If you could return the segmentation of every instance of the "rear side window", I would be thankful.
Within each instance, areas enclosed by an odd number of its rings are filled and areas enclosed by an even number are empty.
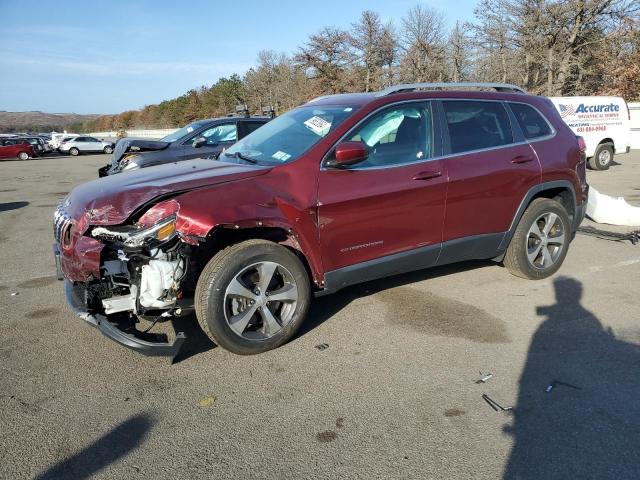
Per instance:
[[[551,129],[547,121],[532,107],[528,105],[517,103],[509,103],[509,105],[515,115],[526,139],[534,139],[546,136],[552,133]]]
[[[495,147],[509,144],[513,142],[513,138],[508,115],[502,103],[498,102],[472,101],[452,101],[443,101],[450,138],[452,154]]]
[[[247,122],[245,123],[247,135],[251,133],[265,124],[262,122]]]

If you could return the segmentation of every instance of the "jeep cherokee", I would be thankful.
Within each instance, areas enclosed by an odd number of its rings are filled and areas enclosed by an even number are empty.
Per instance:
[[[503,84],[416,84],[394,86],[378,93],[344,94],[320,97],[273,120],[225,151],[217,161],[191,160],[96,180],[76,187],[55,212],[55,254],[60,279],[64,278],[67,300],[78,314],[113,340],[145,354],[175,356],[184,341],[184,333],[178,333],[174,341],[153,341],[139,330],[140,318],[161,321],[178,317],[193,309],[203,330],[217,344],[237,354],[254,354],[278,347],[292,337],[305,319],[312,295],[324,295],[359,282],[468,259],[493,259],[504,264],[511,273],[529,279],[542,279],[559,270],[577,228],[584,216],[588,189],[585,177],[584,142],[567,127],[548,99],[526,94],[516,86]]]

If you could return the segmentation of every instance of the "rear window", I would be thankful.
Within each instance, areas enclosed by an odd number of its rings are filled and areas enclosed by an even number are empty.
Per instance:
[[[550,135],[552,131],[548,123],[536,109],[528,105],[517,103],[509,103],[509,105],[517,119],[520,126],[526,139],[534,139]]]
[[[502,146],[514,142],[508,115],[503,105],[499,102],[473,101],[448,101],[443,102],[450,138],[452,153],[458,153]]]

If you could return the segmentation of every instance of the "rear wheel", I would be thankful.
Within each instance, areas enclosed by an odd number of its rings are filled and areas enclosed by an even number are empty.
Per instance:
[[[72,156],[78,156],[80,152],[79,151],[77,148],[73,147],[69,150],[69,154]]]
[[[295,254],[282,246],[265,240],[249,240],[229,247],[219,252],[210,260],[199,277],[195,294],[195,307],[198,320],[205,333],[216,343],[231,352],[244,355],[261,353],[280,346],[292,338],[306,317],[310,302],[310,287],[308,275],[302,263]]]
[[[19,160],[23,160],[23,161],[28,159],[29,157],[28,153],[26,152],[20,152],[17,157]]]
[[[529,279],[543,279],[555,273],[561,266],[566,256],[571,236],[571,226],[569,217],[563,205],[556,201],[544,198],[534,199],[523,215],[518,225],[505,255],[504,264],[513,275]]]
[[[608,170],[613,160],[614,154],[614,150],[613,145],[609,144],[600,144],[595,151],[594,156],[589,159],[589,167],[594,170]]]
[[[105,146],[103,150],[104,153],[107,154],[111,154],[113,152],[113,148],[110,146]]]

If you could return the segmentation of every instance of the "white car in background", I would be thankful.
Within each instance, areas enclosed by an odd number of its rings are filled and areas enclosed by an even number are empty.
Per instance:
[[[115,145],[111,142],[107,142],[99,140],[93,137],[85,136],[76,136],[64,140],[60,145],[58,149],[61,153],[67,153],[73,156],[77,156],[81,153],[100,153],[111,154]]]
[[[586,155],[589,160],[589,168],[596,170],[607,170],[613,161],[614,154],[628,153],[631,147],[631,120],[630,111],[626,102],[622,97],[595,96],[577,96],[575,97],[551,97],[550,99],[565,122],[576,135],[583,137],[586,144]]]
[[[51,138],[48,143],[49,143],[53,150],[57,150],[60,146],[63,140],[66,138],[74,137],[79,135],[80,134],[72,133],[52,133]]]

